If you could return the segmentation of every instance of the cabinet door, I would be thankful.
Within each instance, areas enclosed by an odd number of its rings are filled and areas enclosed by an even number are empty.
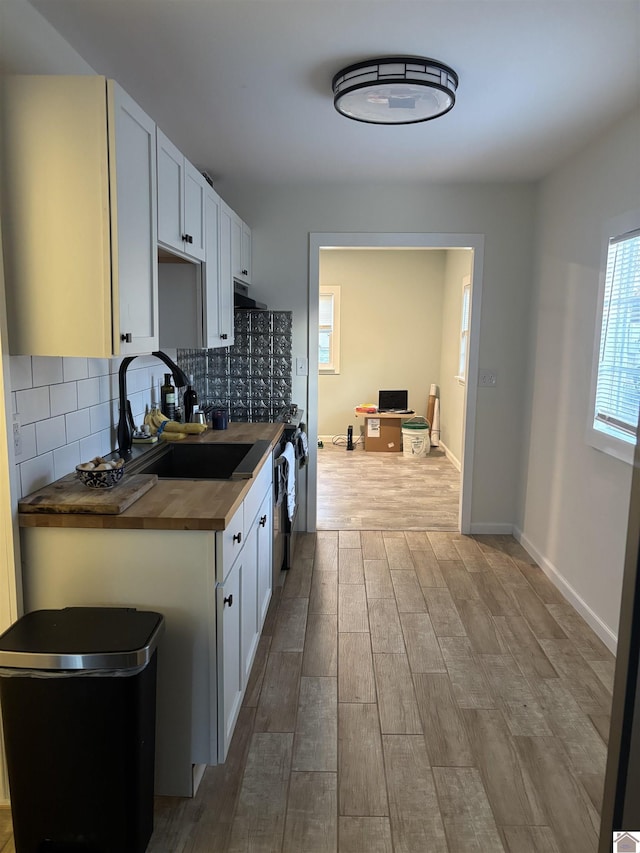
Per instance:
[[[219,333],[222,346],[231,346],[234,342],[234,291],[232,257],[232,229],[233,213],[227,205],[221,201],[220,208],[220,221],[219,244],[220,259],[219,264]]]
[[[219,197],[211,187],[207,187],[205,194],[205,252],[203,298],[203,316],[204,346],[208,348],[215,348],[227,345],[227,339],[221,339],[222,321],[220,298],[220,210],[221,202]]]
[[[241,642],[243,690],[248,681],[258,643],[260,632],[258,620],[257,553],[257,524],[255,520],[250,530],[249,530],[242,557],[241,590]]]
[[[259,636],[262,629],[271,597],[272,587],[272,557],[273,535],[273,491],[270,487],[259,511],[255,524],[257,532],[256,545],[258,624],[257,628]]]
[[[185,159],[184,164],[184,249],[185,253],[196,259],[201,261],[205,259],[205,195],[208,185],[204,178],[190,162]]]
[[[183,203],[182,198],[184,182],[184,156],[158,128],[157,136],[158,212],[158,241],[179,251],[183,251],[184,241]]]
[[[251,229],[242,221],[241,230],[241,275],[248,284],[252,281],[252,263],[251,259],[252,245]]]
[[[156,125],[114,81],[108,81],[111,218],[113,354],[134,355],[153,351],[159,348],[157,257],[157,206]]]
[[[242,268],[242,222],[235,212],[231,211],[231,253],[232,277],[238,279],[242,279],[243,277],[241,272]]]
[[[243,695],[243,667],[241,657],[241,584],[243,565],[243,556],[241,553],[229,572],[223,584],[219,584],[216,591],[217,603],[218,731],[218,761],[221,763],[225,761],[242,701]]]

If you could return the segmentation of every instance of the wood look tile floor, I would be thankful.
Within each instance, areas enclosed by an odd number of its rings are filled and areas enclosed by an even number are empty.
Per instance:
[[[365,452],[359,443],[354,451],[346,451],[346,446],[325,442],[324,447],[318,450],[317,483],[317,530],[432,530],[455,531],[459,529],[460,473],[439,448],[433,448],[427,456],[420,458],[404,457],[402,453],[388,452]]]
[[[512,537],[468,537],[455,533],[403,531],[326,531],[300,536],[294,565],[272,601],[226,765],[208,768],[195,799],[155,798],[155,829],[147,853],[433,853],[596,853],[614,658]],[[13,853],[8,813],[0,811],[0,852]]]

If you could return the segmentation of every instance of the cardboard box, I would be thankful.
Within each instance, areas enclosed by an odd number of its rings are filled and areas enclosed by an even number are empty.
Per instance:
[[[364,433],[364,447],[365,451],[381,452],[402,452],[402,435],[401,426],[402,422],[400,418],[371,418],[367,417],[365,422]]]

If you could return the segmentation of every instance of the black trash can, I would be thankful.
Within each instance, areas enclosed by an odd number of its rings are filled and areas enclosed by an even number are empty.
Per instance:
[[[164,623],[162,614],[126,608],[71,607],[59,610],[41,610],[26,614],[0,637],[0,695],[7,760],[16,853],[144,853],[153,830],[153,795],[155,738],[156,648]]]

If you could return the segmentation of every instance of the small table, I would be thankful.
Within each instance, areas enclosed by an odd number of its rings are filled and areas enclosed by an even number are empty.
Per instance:
[[[415,412],[407,413],[375,413],[359,412],[354,410],[355,416],[364,418],[364,450],[376,452],[402,452],[402,435],[401,428],[404,421],[415,417]]]

